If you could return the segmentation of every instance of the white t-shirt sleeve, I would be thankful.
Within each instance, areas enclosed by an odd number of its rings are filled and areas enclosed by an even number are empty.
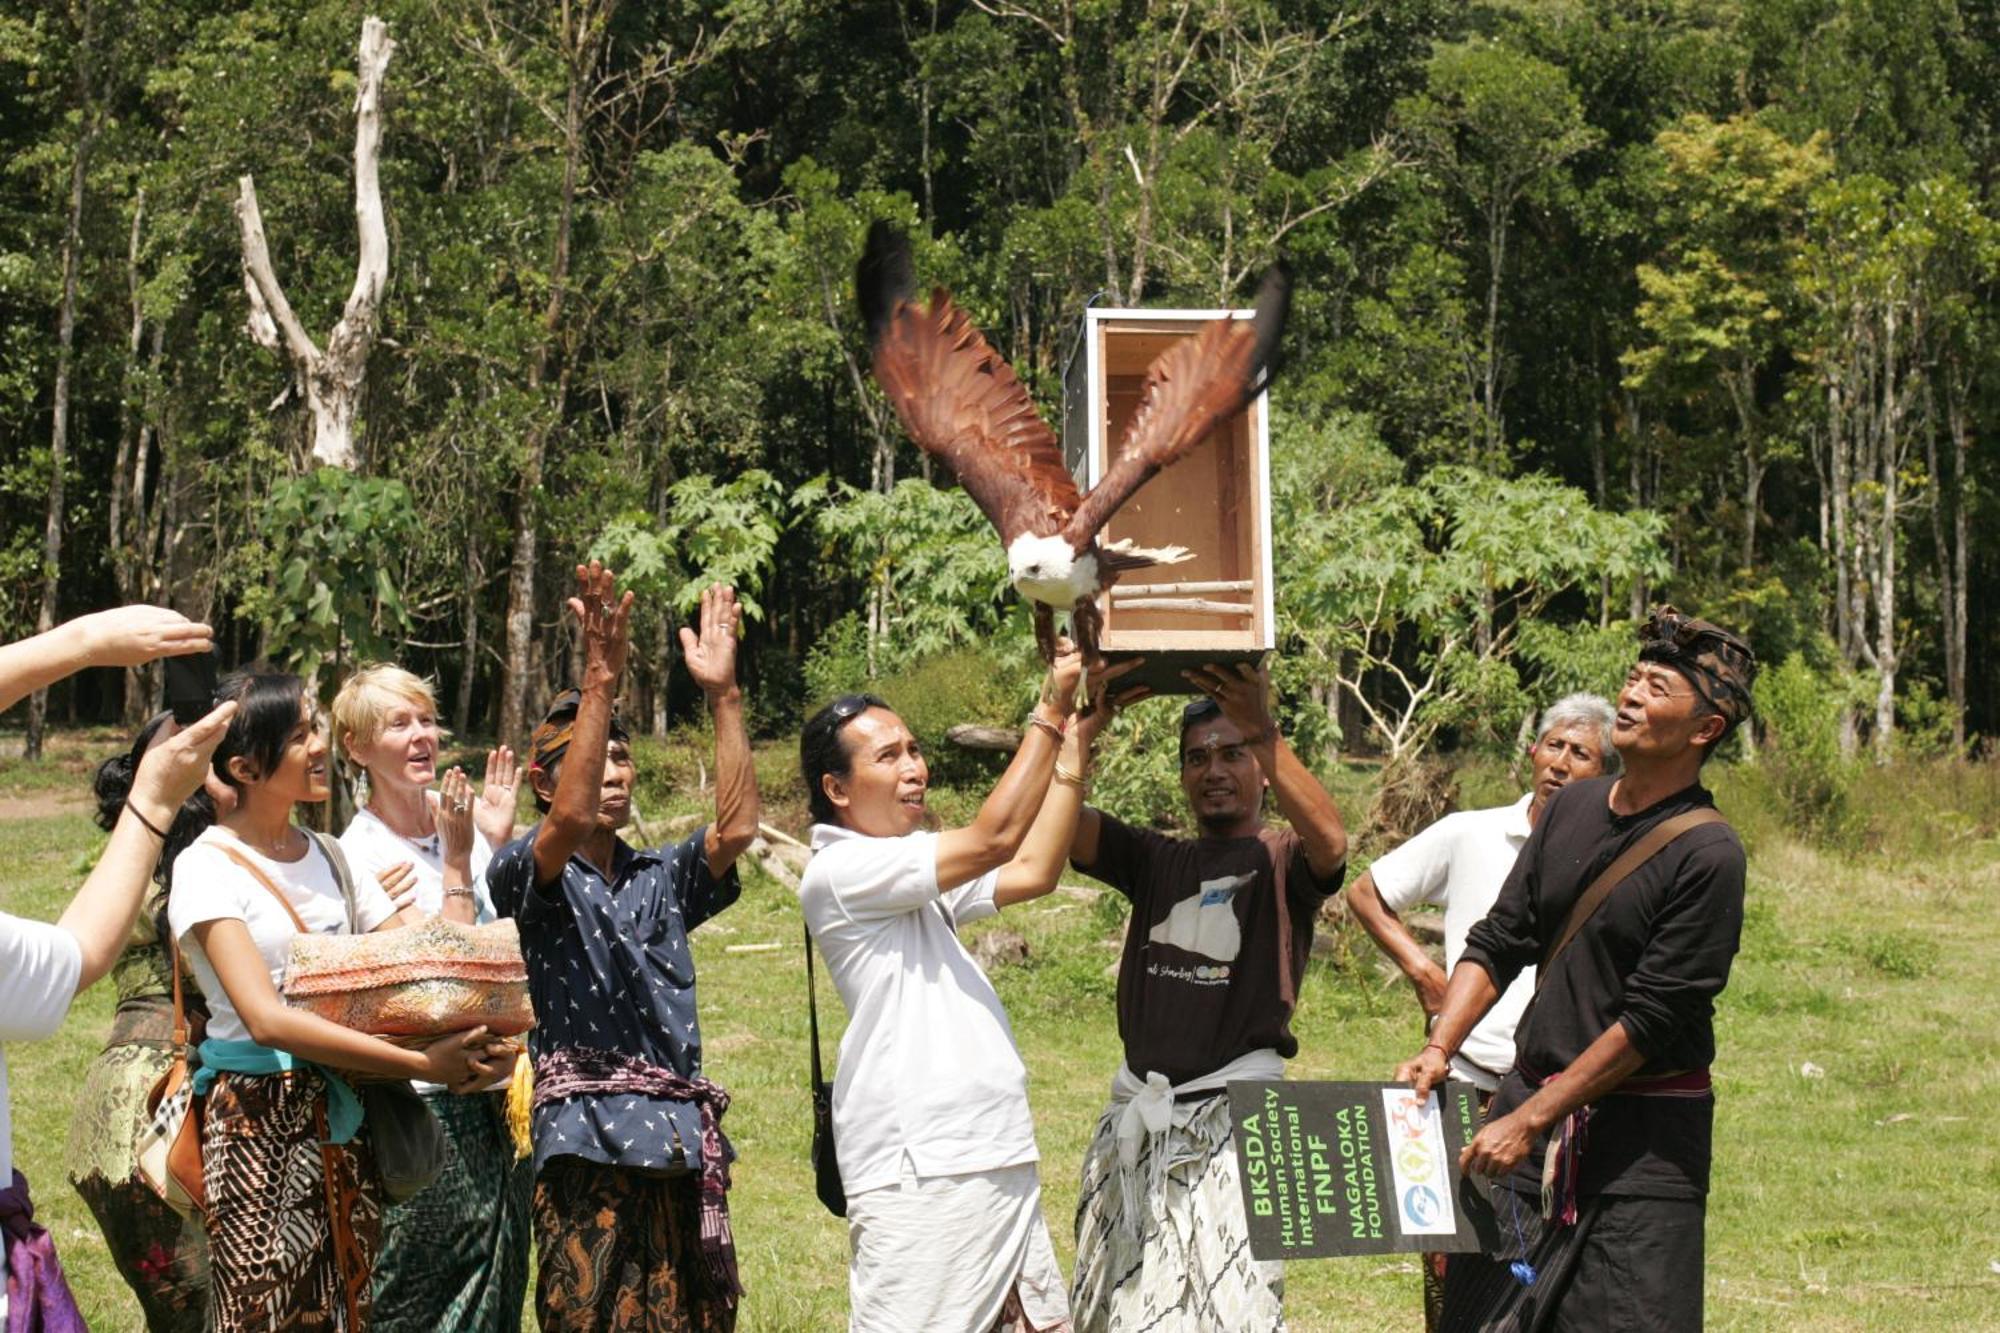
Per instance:
[[[1000,872],[997,868],[943,895],[945,904],[955,923],[961,926],[998,913],[1000,909],[995,899]]]
[[[248,920],[248,908],[242,896],[246,888],[266,892],[221,851],[203,842],[195,842],[180,853],[174,863],[168,913],[170,928],[176,940],[185,942],[189,931],[196,925],[219,919]]]
[[[39,1040],[53,1035],[61,1026],[77,988],[82,962],[80,942],[68,931],[56,925],[0,914],[0,1041]]]
[[[1426,828],[1371,864],[1369,871],[1383,904],[1392,911],[1400,913],[1420,903],[1441,903],[1449,880],[1453,834],[1451,826],[1454,817],[1448,816]]]
[[[899,838],[864,838],[835,843],[821,850],[815,858],[839,912],[852,920],[882,919],[918,910],[939,897],[936,869],[937,834],[922,832]]]

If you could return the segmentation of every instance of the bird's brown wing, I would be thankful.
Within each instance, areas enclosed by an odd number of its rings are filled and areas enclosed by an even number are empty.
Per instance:
[[[1082,499],[1064,464],[1060,445],[1013,371],[942,288],[934,289],[928,309],[908,300],[895,301],[874,340],[873,372],[915,443],[951,466],[963,487],[1008,544],[1024,532],[1043,537],[1059,533]]]
[[[1150,365],[1136,410],[1115,460],[1071,516],[1062,533],[1076,550],[1093,540],[1115,511],[1161,469],[1181,459],[1214,429],[1235,417],[1265,388],[1276,365],[1277,344],[1289,310],[1289,272],[1281,262],[1265,276],[1253,320],[1222,319],[1209,323],[1195,337],[1179,341]]]

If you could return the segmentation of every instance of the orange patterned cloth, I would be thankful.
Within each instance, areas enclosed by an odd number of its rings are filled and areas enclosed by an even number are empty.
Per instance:
[[[416,927],[353,935],[300,935],[293,941],[281,991],[288,1003],[352,1029],[386,1037],[433,1037],[482,1025],[498,1036],[519,1035],[535,1025],[516,924],[511,918],[473,927],[432,916]]]

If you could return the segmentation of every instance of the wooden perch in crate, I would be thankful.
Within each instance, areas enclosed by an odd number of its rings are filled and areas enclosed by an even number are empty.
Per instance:
[[[1166,596],[1240,592],[1252,592],[1255,586],[1251,580],[1210,580],[1201,581],[1162,582],[1114,586],[1111,592],[1113,603],[1120,603]]]
[[[1216,601],[1211,599],[1162,597],[1141,599],[1137,598],[1121,600],[1117,605],[1134,610],[1175,612],[1220,615],[1253,616],[1256,608],[1243,604]]]

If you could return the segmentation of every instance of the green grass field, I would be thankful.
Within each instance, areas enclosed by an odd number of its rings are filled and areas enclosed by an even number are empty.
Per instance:
[[[2000,1328],[2000,1165],[1989,1102],[1999,1089],[2000,773],[1991,768],[1903,768],[1869,776],[1855,798],[1870,831],[1856,849],[1822,854],[1788,839],[1770,812],[1755,772],[1719,773],[1720,800],[1751,846],[1750,904],[1744,949],[1720,1006],[1715,1184],[1709,1211],[1707,1297],[1713,1329],[1952,1330]],[[797,913],[785,888],[760,873],[750,876],[743,902],[695,935],[709,1072],[735,1094],[727,1127],[740,1155],[731,1202],[748,1290],[741,1327],[752,1331],[844,1328],[845,1227],[819,1209],[808,1172],[804,972]],[[1029,940],[1030,961],[994,972],[1031,1072],[1049,1225],[1067,1265],[1077,1166],[1118,1056],[1111,997],[1118,917],[1088,894],[1059,893],[1000,921]],[[108,1025],[112,996],[103,984],[81,998],[58,1039],[10,1049],[16,1160],[31,1177],[93,1330],[138,1329],[136,1309],[62,1172],[71,1096]],[[1361,951],[1343,947],[1315,965],[1302,992],[1294,1077],[1381,1078],[1419,1039],[1413,1001]],[[58,913],[100,840],[81,803],[59,805],[57,784],[0,764],[0,910],[49,920]],[[1288,1311],[1295,1330],[1421,1328],[1415,1262],[1393,1258],[1293,1264],[1288,1276]],[[1344,808],[1359,813],[1366,774],[1343,774]],[[1470,775],[1469,795],[1497,797],[1498,774]],[[68,753],[111,748],[103,736],[73,739]],[[774,751],[764,769],[775,783],[790,754]],[[81,764],[64,764],[82,794]]]

